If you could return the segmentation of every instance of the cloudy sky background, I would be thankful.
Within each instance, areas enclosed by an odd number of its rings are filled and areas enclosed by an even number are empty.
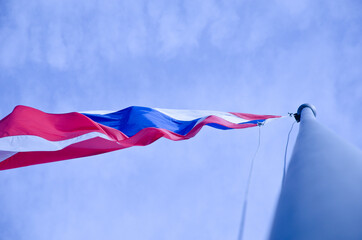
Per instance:
[[[362,128],[360,123],[362,100],[362,2],[350,0],[322,1],[317,0],[231,1],[196,0],[180,1],[157,0],[153,1],[100,1],[0,0],[0,118],[6,116],[17,105],[21,104],[56,113],[92,110],[115,110],[134,105],[164,108],[197,109],[284,115],[297,109],[301,103],[310,102],[317,107],[319,121],[352,143],[362,149]],[[192,140],[177,142],[162,139],[146,147],[137,147],[97,156],[0,172],[0,239],[55,239],[204,239],[237,239],[248,169],[258,141],[258,128],[224,131],[206,127]],[[267,238],[280,188],[286,139],[293,119],[284,118],[271,122],[262,128],[261,149],[257,156],[250,191],[244,239],[262,240]],[[297,124],[290,139],[292,147],[298,129]]]

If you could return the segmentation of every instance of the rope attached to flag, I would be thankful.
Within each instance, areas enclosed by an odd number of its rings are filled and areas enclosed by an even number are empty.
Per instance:
[[[251,162],[248,174],[246,187],[244,197],[245,195],[244,199],[242,213],[239,230],[238,240],[242,240],[243,235],[244,231],[246,214],[247,210],[248,197],[251,179],[253,170],[254,164],[255,159],[258,153],[260,148],[261,138],[261,126],[265,125],[262,123],[261,123],[257,125],[259,126],[258,142],[257,148],[256,150],[251,161]]]
[[[289,142],[291,132],[292,132],[294,125],[297,121],[294,121],[291,126],[290,130],[288,134],[287,141],[285,149],[284,159],[283,170],[282,184],[284,184],[286,175],[287,158],[287,154]]]

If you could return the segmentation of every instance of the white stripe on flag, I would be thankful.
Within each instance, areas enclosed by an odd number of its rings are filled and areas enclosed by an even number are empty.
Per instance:
[[[31,135],[9,136],[0,138],[0,148],[2,152],[6,151],[13,152],[20,152],[43,151],[55,151],[60,150],[72,144],[80,142],[91,139],[96,137],[100,137],[108,140],[112,140],[108,136],[102,133],[96,132],[92,132],[73,138],[64,140],[56,141],[50,141],[46,139],[36,136]]]
[[[204,110],[181,110],[167,109],[153,108],[156,110],[175,119],[183,121],[189,121],[194,120],[200,118],[205,118],[212,115],[219,117],[229,122],[236,124],[247,122],[250,121],[237,117],[237,116],[227,112],[212,111]]]

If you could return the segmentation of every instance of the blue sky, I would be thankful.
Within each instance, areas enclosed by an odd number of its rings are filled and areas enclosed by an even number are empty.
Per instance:
[[[298,0],[250,1],[203,1],[199,0],[179,1],[130,1],[57,0],[12,1],[2,0],[0,6],[0,118],[6,116],[16,105],[23,104],[53,113],[93,110],[117,110],[133,105],[165,108],[200,109],[282,115],[295,111],[301,103],[310,102],[318,108],[318,120],[352,143],[362,149],[362,128],[358,122],[362,100],[362,5],[360,1],[347,0],[327,1]],[[177,142],[162,139],[146,147],[137,147],[97,156],[0,172],[0,231],[2,239],[206,239],[237,239],[248,169],[257,144],[258,128],[229,131],[205,128],[194,138],[187,141]],[[285,118],[271,122],[262,129],[261,149],[257,156],[250,191],[244,239],[266,240],[280,188],[284,150],[287,135],[293,120]],[[291,138],[292,147],[297,131],[296,126]]]

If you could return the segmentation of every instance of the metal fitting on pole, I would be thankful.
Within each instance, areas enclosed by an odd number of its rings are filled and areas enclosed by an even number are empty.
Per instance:
[[[315,118],[317,114],[316,113],[316,109],[314,105],[307,103],[300,105],[297,111],[298,112],[294,114],[294,116],[297,122],[299,123],[301,118],[302,110],[305,108],[310,108],[314,115]]]

